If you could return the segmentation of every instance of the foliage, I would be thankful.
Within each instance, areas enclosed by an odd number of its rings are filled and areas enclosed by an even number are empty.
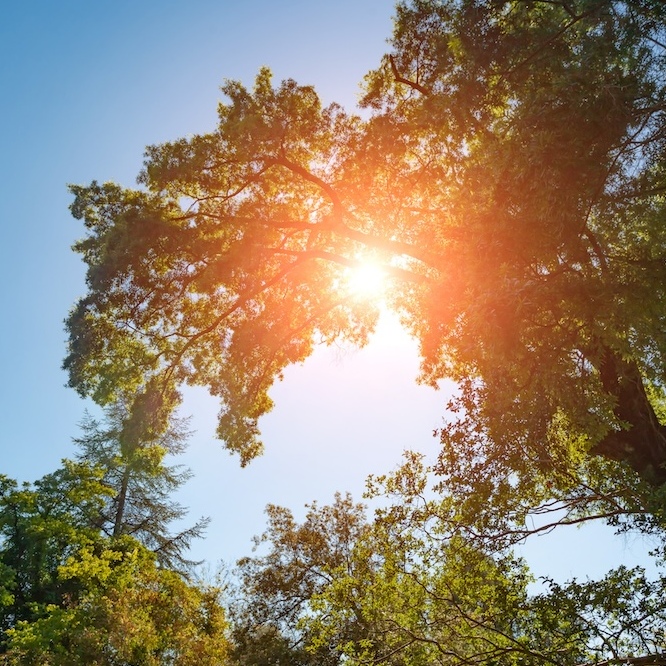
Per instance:
[[[422,640],[436,637],[437,649],[454,644],[454,663],[486,663],[565,664],[622,663],[640,655],[650,664],[647,655],[660,655],[664,649],[664,629],[666,618],[665,576],[650,578],[638,567],[632,570],[621,567],[598,580],[557,582],[547,579],[533,582],[522,562],[511,557],[511,546],[523,542],[526,537],[553,529],[559,522],[549,514],[570,512],[561,523],[574,523],[575,501],[570,508],[563,502],[549,503],[527,521],[520,512],[509,513],[496,522],[482,522],[496,515],[481,508],[479,520],[470,522],[466,513],[460,514],[456,497],[432,492],[429,484],[437,478],[419,455],[409,454],[400,468],[391,475],[370,479],[368,497],[382,497],[387,506],[378,511],[375,524],[394,538],[385,541],[390,552],[408,554],[402,569],[421,592],[423,600],[415,607],[435,609],[406,628],[407,633]],[[434,632],[443,617],[442,607],[448,610],[446,641]]]
[[[623,663],[635,656],[663,652],[666,621],[666,579],[649,580],[641,569],[612,571],[599,581],[557,583],[546,580],[535,586],[523,562],[505,551],[482,550],[477,543],[457,534],[442,510],[440,498],[423,496],[423,470],[414,458],[380,486],[393,498],[367,523],[361,506],[337,495],[332,506],[310,506],[304,521],[299,525],[288,510],[270,505],[268,529],[256,543],[270,548],[267,553],[239,561],[240,598],[236,601],[234,635],[238,664],[392,664],[403,666],[477,664],[573,666],[586,663]]]
[[[261,451],[257,419],[272,407],[267,391],[286,365],[308,357],[316,343],[344,338],[363,345],[378,313],[346,290],[346,271],[370,257],[382,261],[392,285],[387,301],[421,343],[424,382],[447,376],[467,382],[461,423],[443,432],[444,445],[463,437],[481,441],[483,459],[524,480],[575,468],[588,452],[627,464],[654,487],[666,481],[664,433],[651,396],[663,396],[666,342],[663,203],[664,83],[664,5],[647,0],[451,1],[416,0],[398,4],[391,54],[366,79],[364,104],[373,113],[364,121],[333,105],[323,109],[313,89],[288,80],[273,89],[268,70],[261,70],[251,91],[238,82],[226,82],[216,131],[148,149],[138,191],[111,185],[73,186],[73,215],[84,220],[88,234],[74,246],[88,264],[88,292],[69,317],[70,352],[65,362],[73,386],[104,404],[122,390],[157,390],[167,411],[181,383],[205,385],[223,401],[218,433],[244,463]]]
[[[131,535],[156,554],[159,562],[168,568],[189,568],[193,563],[184,557],[192,539],[200,537],[208,523],[208,519],[201,519],[191,527],[176,533],[171,533],[170,524],[183,519],[188,511],[169,497],[192,476],[190,471],[179,466],[165,464],[165,457],[181,454],[186,448],[188,433],[185,420],[172,417],[164,431],[159,433],[140,433],[130,418],[125,401],[119,401],[105,408],[105,420],[101,423],[87,414],[81,426],[82,436],[74,440],[80,451],[77,459],[100,470],[102,483],[109,489],[109,497],[94,522],[107,536]]]
[[[666,4],[652,0],[409,0],[398,3],[390,54],[365,79],[363,119],[333,105],[323,109],[313,88],[287,80],[273,87],[268,69],[261,70],[252,89],[227,81],[215,131],[149,148],[136,191],[107,183],[73,187],[72,214],[84,221],[87,235],[74,246],[88,265],[88,290],[68,318],[70,385],[104,405],[134,394],[129,419],[149,410],[156,433],[163,430],[183,384],[204,385],[222,401],[218,434],[244,464],[262,451],[258,419],[273,407],[268,391],[287,365],[304,360],[320,342],[366,343],[379,311],[349,289],[349,271],[371,259],[383,265],[388,283],[385,300],[420,343],[423,382],[450,377],[460,384],[439,434],[442,450],[434,469],[441,498],[413,514],[402,480],[421,487],[409,469],[383,483],[407,503],[354,537],[350,572],[336,569],[325,537],[319,559],[295,546],[316,536],[299,528],[288,514],[273,508],[269,537],[277,546],[272,555],[243,564],[252,583],[294,590],[293,605],[245,606],[247,637],[261,637],[256,664],[275,648],[299,661],[301,643],[322,659],[406,658],[406,663],[572,663],[574,659],[623,658],[664,647],[657,626],[663,616],[661,582],[647,582],[640,572],[618,571],[594,585],[551,586],[540,596],[526,596],[526,577],[507,549],[531,532],[535,515],[547,526],[603,518],[621,529],[638,527],[662,538],[666,485],[666,243],[664,174],[666,170]],[[292,628],[288,632],[273,609],[282,608]],[[455,593],[450,590],[467,580],[478,586]]]
[[[92,470],[86,465],[66,462],[61,469],[40,479],[31,488],[28,483],[21,486],[6,477],[0,477],[0,626],[2,633],[20,621],[31,621],[41,616],[50,605],[57,604],[66,596],[77,592],[72,582],[59,578],[59,567],[81,548],[98,541],[100,533],[93,525],[107,497],[107,492],[96,470]],[[4,641],[0,635],[0,648]]]
[[[123,537],[101,549],[90,547],[81,549],[59,568],[59,579],[72,582],[81,591],[63,604],[50,606],[42,617],[32,622],[19,622],[15,628],[9,630],[8,664],[98,665],[119,666],[128,664],[190,666],[225,664],[228,642],[225,635],[226,622],[216,589],[203,589],[187,584],[177,573],[156,567],[153,555],[131,538]]]
[[[188,582],[183,575],[185,537],[167,535],[166,526],[174,511],[167,497],[180,477],[162,463],[165,450],[153,441],[152,455],[137,455],[132,446],[122,452],[117,431],[101,429],[99,424],[88,419],[79,462],[64,460],[62,468],[33,483],[20,485],[6,477],[0,477],[0,651],[6,664],[109,664],[225,664],[228,643],[225,614],[219,599],[219,589]],[[118,481],[130,469],[127,506],[120,520],[116,520]],[[167,432],[165,441],[174,451],[182,441]],[[147,545],[126,534],[131,531]],[[140,515],[144,524],[133,523]]]
[[[363,638],[361,617],[326,643],[316,640],[306,620],[312,614],[312,600],[333,584],[341,574],[356,578],[358,563],[352,554],[361,537],[369,529],[363,506],[353,503],[351,497],[337,494],[333,505],[320,507],[315,503],[309,506],[304,524],[298,525],[289,510],[272,504],[267,507],[268,527],[265,533],[255,540],[255,549],[264,550],[268,545],[269,551],[264,555],[242,558],[238,563],[238,587],[236,603],[232,605],[234,652],[239,663],[260,665],[269,663],[333,665],[338,663],[341,644]]]

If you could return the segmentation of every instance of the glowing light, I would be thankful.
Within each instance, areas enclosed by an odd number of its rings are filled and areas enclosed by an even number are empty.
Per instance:
[[[369,261],[363,261],[353,268],[349,268],[346,278],[347,287],[352,295],[360,299],[367,300],[373,300],[382,297],[386,288],[386,271],[379,264]]]

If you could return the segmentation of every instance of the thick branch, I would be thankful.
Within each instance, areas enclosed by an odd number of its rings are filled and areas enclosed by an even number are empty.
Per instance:
[[[123,473],[121,486],[117,501],[113,531],[113,536],[118,537],[122,532],[124,521],[125,508],[127,499],[127,494],[131,472],[128,464]]]
[[[332,186],[302,166],[290,160],[283,155],[277,158],[267,158],[265,161],[267,165],[280,165],[299,175],[306,180],[318,186],[327,194],[331,201],[338,216],[342,216],[344,209],[343,205],[337,194]]]
[[[644,480],[654,486],[660,486],[666,483],[666,427],[660,423],[646,393],[639,368],[634,361],[626,361],[607,347],[603,352],[599,368],[600,377],[605,390],[615,398],[614,414],[625,428],[611,433],[593,449],[593,453],[615,460],[628,463]]]

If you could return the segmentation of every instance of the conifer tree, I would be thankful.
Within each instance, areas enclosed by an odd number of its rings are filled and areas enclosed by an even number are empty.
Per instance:
[[[102,483],[109,489],[109,496],[97,518],[97,526],[108,537],[132,536],[156,554],[159,562],[165,566],[186,568],[194,564],[184,556],[193,539],[201,537],[210,520],[201,517],[193,526],[174,531],[173,524],[182,521],[187,514],[187,509],[173,499],[173,495],[191,476],[191,471],[178,464],[167,464],[166,458],[183,454],[190,433],[187,428],[187,419],[171,417],[165,427],[156,433],[134,427],[125,402],[119,401],[105,408],[103,420],[98,420],[87,412],[81,424],[82,434],[73,440],[79,447],[78,460],[100,470]]]

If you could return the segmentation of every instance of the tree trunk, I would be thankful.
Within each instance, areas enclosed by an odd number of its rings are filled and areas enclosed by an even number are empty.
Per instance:
[[[118,537],[122,532],[126,501],[129,482],[131,473],[130,472],[130,466],[126,464],[122,479],[120,491],[118,497],[114,522],[113,536]]]
[[[613,351],[606,348],[599,367],[600,377],[605,390],[616,399],[614,414],[625,426],[623,429],[614,431],[593,448],[592,452],[610,459],[627,463],[647,482],[655,486],[660,486],[666,483],[666,427],[660,423],[646,393],[639,368],[634,361],[626,361]]]

